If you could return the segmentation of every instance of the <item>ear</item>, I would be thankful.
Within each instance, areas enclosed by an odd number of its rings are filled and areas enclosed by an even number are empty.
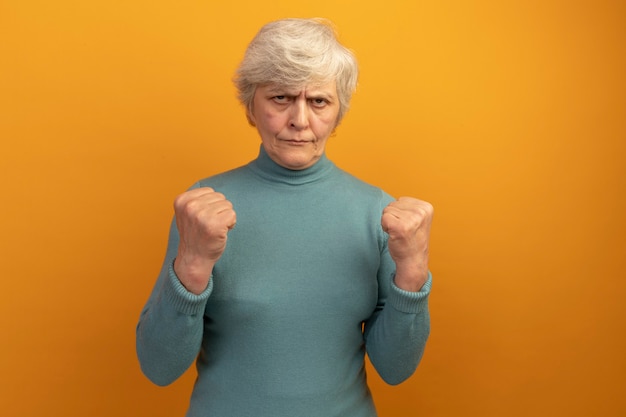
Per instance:
[[[246,108],[246,117],[248,121],[248,122],[251,126],[256,127],[256,123],[255,118],[253,112],[253,103],[249,103],[251,104]]]
[[[246,110],[246,117],[248,121],[248,122],[252,127],[256,127],[256,125],[254,117],[252,113],[248,110],[247,112]]]

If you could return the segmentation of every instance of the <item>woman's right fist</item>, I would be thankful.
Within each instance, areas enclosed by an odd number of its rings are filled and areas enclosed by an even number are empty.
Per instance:
[[[230,201],[222,194],[208,187],[204,187],[187,191],[176,198],[174,204],[176,223],[180,237],[177,257],[174,264],[174,269],[181,283],[191,292],[199,294],[207,287],[214,265],[222,254],[226,246],[228,231],[236,225],[236,214]]]

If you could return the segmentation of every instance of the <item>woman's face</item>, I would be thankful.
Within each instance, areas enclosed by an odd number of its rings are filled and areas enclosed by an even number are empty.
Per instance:
[[[328,138],[336,126],[340,107],[335,82],[322,85],[308,86],[301,88],[287,88],[274,84],[265,85],[257,87],[253,101],[252,110],[249,117],[256,127],[260,135],[264,148],[272,160],[283,167],[294,170],[301,170],[309,167],[319,160],[323,153]]]

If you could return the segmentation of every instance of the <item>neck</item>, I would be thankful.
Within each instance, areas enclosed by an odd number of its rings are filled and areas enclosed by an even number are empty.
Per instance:
[[[326,176],[334,167],[334,164],[323,154],[317,162],[310,167],[300,170],[292,170],[279,165],[271,159],[263,147],[264,146],[260,146],[259,154],[256,160],[252,161],[249,165],[252,170],[260,176],[273,182],[282,183],[290,185],[301,185],[319,180]]]

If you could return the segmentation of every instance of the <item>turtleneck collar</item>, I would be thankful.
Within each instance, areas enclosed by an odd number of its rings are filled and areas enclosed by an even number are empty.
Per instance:
[[[256,174],[266,180],[277,183],[281,183],[291,185],[301,185],[317,181],[325,177],[334,168],[334,164],[327,157],[325,152],[315,164],[307,168],[300,170],[292,170],[281,166],[274,162],[269,156],[261,144],[258,157],[247,165]]]

